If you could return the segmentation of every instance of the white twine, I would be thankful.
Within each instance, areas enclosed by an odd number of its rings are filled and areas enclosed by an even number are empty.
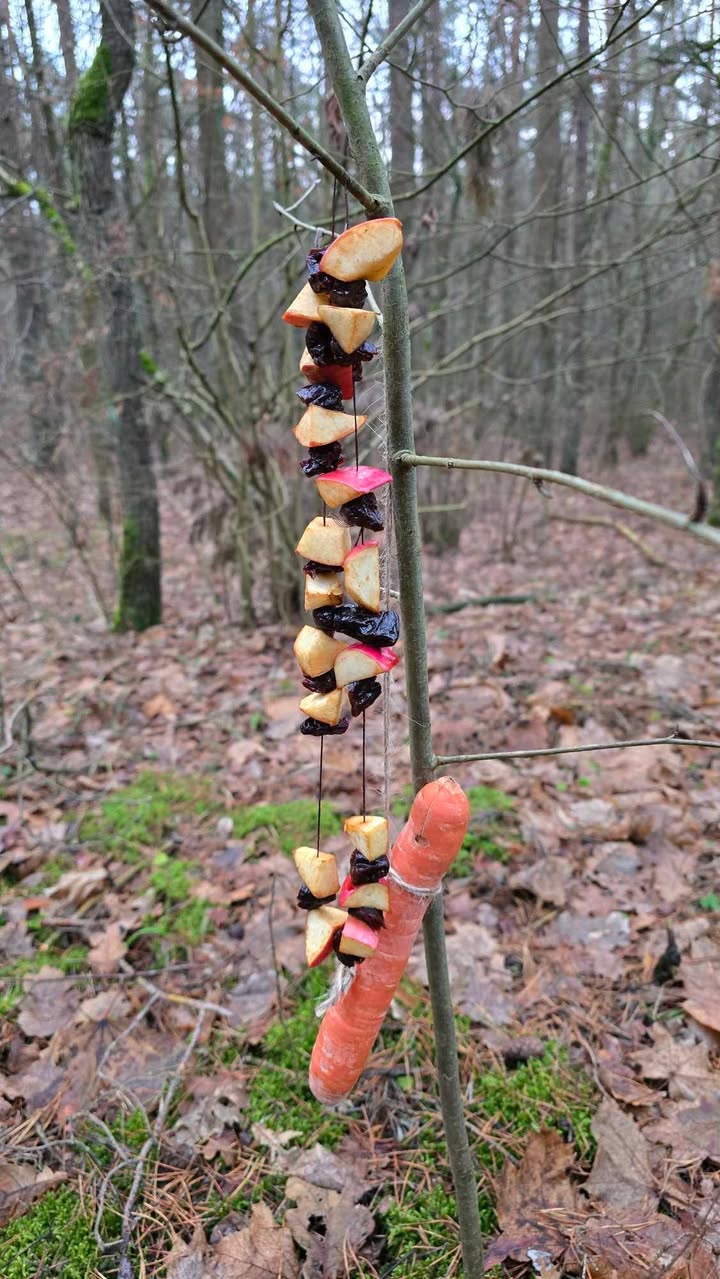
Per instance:
[[[438,895],[441,891],[441,887],[437,886],[430,888],[422,888],[411,884],[404,880],[395,869],[391,866],[388,874],[388,878],[392,879],[395,883],[406,891],[411,895],[420,898],[429,898]]]
[[[350,988],[354,980],[356,972],[355,967],[350,968],[338,962],[332,985],[325,996],[316,1004],[315,1011],[316,1018],[320,1018],[345,995]]]

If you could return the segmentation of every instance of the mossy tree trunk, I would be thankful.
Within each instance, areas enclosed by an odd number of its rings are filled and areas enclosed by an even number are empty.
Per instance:
[[[121,107],[134,70],[134,18],[131,0],[101,0],[101,41],[91,66],[78,82],[71,104],[69,123],[70,154],[80,199],[82,235],[88,260],[95,264],[96,272],[91,310],[103,321],[106,335],[103,357],[103,387],[111,402],[110,414],[122,512],[122,538],[115,624],[117,630],[142,630],[161,621],[161,575],[158,503],[150,437],[139,392],[139,342],[126,230],[116,198],[113,168],[113,138]]]

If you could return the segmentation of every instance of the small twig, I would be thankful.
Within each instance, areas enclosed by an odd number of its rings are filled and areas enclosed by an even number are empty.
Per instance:
[[[659,411],[653,411],[651,415],[663,426],[678,449],[691,477],[695,483],[695,500],[693,510],[690,518],[691,522],[702,522],[707,512],[708,502],[706,485],[692,453],[672,423]]]
[[[393,461],[399,466],[409,468],[424,466],[452,469],[475,470],[491,473],[504,473],[531,480],[556,484],[575,490],[585,495],[619,508],[650,519],[690,535],[720,549],[720,530],[701,523],[695,523],[682,513],[635,497],[626,493],[558,471],[508,462],[421,455],[408,451],[398,451]]]
[[[542,757],[649,746],[670,745],[700,747],[710,749],[720,749],[720,739],[714,740],[687,738],[676,732],[665,737],[648,739],[629,739],[603,743],[595,743],[570,747],[558,747],[511,751],[442,756],[435,756],[432,764],[435,769],[460,763]]]
[[[687,571],[686,567],[671,562],[656,553],[631,529],[623,523],[604,517],[581,517],[553,514],[549,518],[554,521],[578,525],[601,527],[610,529],[631,543],[654,566],[668,569],[675,572]]]
[[[285,207],[276,201],[273,201],[273,207],[283,216],[287,218],[296,226],[311,232],[319,232],[328,237],[332,236],[332,231],[326,228],[311,224],[304,221],[295,216],[292,210],[295,206]]]
[[[374,72],[387,57],[396,44],[400,42],[414,24],[434,2],[434,0],[419,0],[391,32],[390,32],[358,70],[357,77],[363,84],[367,83]]]
[[[450,614],[461,611],[468,607],[487,607],[495,605],[511,605],[537,602],[538,597],[535,593],[520,595],[493,595],[477,597],[470,597],[466,599],[445,604],[426,604],[425,608],[426,614]]]
[[[285,1024],[280,976],[280,972],[277,957],[273,924],[273,914],[275,897],[276,881],[276,875],[272,872],[271,879],[271,889],[268,918],[269,930],[273,965],[275,977],[279,1019],[284,1028]]]

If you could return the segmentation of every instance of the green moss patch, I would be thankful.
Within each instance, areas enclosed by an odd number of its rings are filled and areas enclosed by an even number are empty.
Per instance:
[[[297,845],[312,843],[316,835],[317,823],[317,805],[314,799],[299,799],[281,804],[259,804],[243,809],[233,815],[234,834],[238,838],[246,838],[260,832],[267,832],[269,843],[280,848],[283,853],[290,855]],[[341,833],[342,827],[340,817],[330,803],[323,803],[321,818],[321,838]]]
[[[92,1222],[78,1195],[66,1186],[48,1193],[23,1216],[11,1222],[0,1233],[0,1273],[4,1279],[36,1279],[40,1276],[60,1276],[64,1279],[88,1279],[95,1274],[98,1261],[98,1251],[92,1229]]]
[[[151,849],[157,849],[174,833],[181,818],[213,816],[221,808],[214,799],[211,780],[195,775],[184,776],[172,773],[142,772],[133,783],[104,799],[98,809],[85,817],[81,825],[80,836],[83,842],[101,852],[128,861],[140,860]]]

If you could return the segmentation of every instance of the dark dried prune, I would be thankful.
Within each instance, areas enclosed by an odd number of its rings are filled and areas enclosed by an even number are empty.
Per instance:
[[[307,560],[303,566],[304,573],[312,577],[320,575],[325,575],[330,573],[343,571],[343,565],[329,565],[313,560]]]
[[[300,733],[304,735],[320,737],[328,735],[340,735],[345,733],[349,727],[350,721],[349,717],[344,717],[336,725],[331,725],[317,720],[311,717],[307,717],[300,725]]]
[[[379,531],[384,529],[384,518],[373,493],[368,493],[360,496],[344,504],[334,512],[335,517],[345,524],[358,527],[372,531]]]
[[[332,669],[316,677],[305,676],[302,680],[302,686],[312,692],[323,694],[330,693],[337,688],[335,673]]]
[[[342,929],[337,929],[333,935],[333,949],[338,960],[345,966],[350,968],[354,967],[357,963],[361,963],[365,961],[359,957],[341,953],[339,948],[342,935]]]
[[[307,886],[303,885],[298,892],[296,901],[298,907],[304,910],[311,910],[327,904],[331,902],[335,899],[335,894],[320,898],[315,897]]]
[[[316,625],[325,632],[340,631],[356,640],[376,648],[392,647],[397,643],[399,636],[399,618],[397,612],[390,610],[376,615],[358,604],[346,604],[335,606],[323,606],[313,610],[313,618]]]
[[[308,448],[308,456],[300,462],[300,468],[306,477],[310,478],[337,469],[345,459],[339,442],[334,442],[330,444],[312,447]]]
[[[308,352],[316,365],[321,368],[332,364],[340,366],[355,365],[372,360],[377,353],[377,347],[369,341],[364,342],[351,353],[345,352],[324,323],[312,322],[306,330],[306,345]]]
[[[354,307],[361,308],[367,297],[367,293],[364,280],[342,281],[331,275],[320,270],[320,262],[324,254],[325,249],[314,249],[307,255],[306,262],[310,286],[315,293],[326,293],[330,295],[331,304],[337,306]]]
[[[372,705],[381,696],[382,688],[378,680],[373,677],[353,682],[346,686],[350,703],[352,717],[357,717]]]
[[[358,849],[352,851],[350,862],[350,875],[352,882],[355,886],[378,882],[389,873],[389,860],[387,856],[382,856],[372,861],[365,857]]]
[[[368,907],[358,907],[356,908],[349,908],[348,913],[353,916],[359,919],[375,931],[385,928],[384,916],[384,912],[380,909]]]
[[[343,401],[341,389],[332,382],[306,385],[295,393],[305,406],[315,405],[328,410],[341,410]]]

